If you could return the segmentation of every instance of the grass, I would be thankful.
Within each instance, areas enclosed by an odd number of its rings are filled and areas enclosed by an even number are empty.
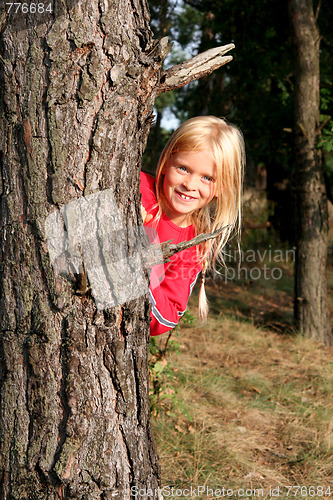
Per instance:
[[[247,498],[271,498],[275,494],[280,498],[315,498],[333,496],[333,349],[303,338],[294,331],[292,323],[292,262],[281,262],[283,274],[280,280],[254,280],[242,278],[233,282],[222,279],[208,279],[207,292],[210,303],[210,316],[204,327],[196,319],[191,325],[183,325],[179,333],[173,336],[179,345],[165,356],[174,378],[165,380],[161,385],[164,406],[153,416],[153,428],[162,470],[162,485],[166,487],[165,498],[189,498],[190,493],[183,489],[192,487],[197,498],[225,497],[237,498],[237,492]],[[197,318],[197,289],[190,298],[189,311]],[[330,292],[333,286],[333,267],[329,266],[329,281]],[[212,489],[206,492],[195,490],[199,486]]]

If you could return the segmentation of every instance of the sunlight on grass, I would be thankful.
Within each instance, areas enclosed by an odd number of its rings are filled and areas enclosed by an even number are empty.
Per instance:
[[[174,377],[164,381],[160,389],[164,391],[163,408],[152,420],[162,471],[162,485],[179,487],[200,486],[247,490],[246,498],[273,498],[272,489],[278,499],[302,498],[325,498],[333,495],[333,347],[324,347],[298,334],[293,327],[293,250],[280,242],[274,230],[261,229],[246,232],[243,242],[244,259],[242,273],[234,279],[226,279],[226,273],[207,279],[207,294],[210,304],[210,314],[206,325],[202,326],[198,320],[183,325],[175,338],[179,345],[176,351],[166,353],[168,370]],[[269,209],[264,199],[260,199],[255,206],[246,207],[247,220],[253,225],[267,222]],[[328,285],[330,314],[333,318],[333,258],[331,254],[328,269]],[[197,319],[198,286],[190,298],[189,311]],[[237,262],[227,262],[231,269],[230,275],[237,271]],[[271,271],[275,267],[279,267],[278,279],[272,279]],[[173,495],[168,494],[166,498],[189,498]],[[213,498],[202,493],[195,498]],[[238,254],[230,247],[229,257]],[[276,257],[280,255],[285,256],[281,263]],[[166,399],[171,390],[173,398]],[[287,486],[295,488],[288,493]]]
[[[205,326],[201,327],[199,322],[182,328],[178,336],[179,352],[170,354],[168,360],[175,376],[173,388],[190,418],[172,404],[152,421],[161,463],[163,484],[183,487],[187,485],[205,485],[214,488],[223,486],[233,488],[262,488],[267,498],[270,487],[322,485],[333,488],[333,390],[332,348],[323,347],[298,335],[284,334],[256,324],[252,317],[223,307],[223,296],[214,299],[214,310]],[[194,293],[189,310],[196,316],[196,298]],[[214,285],[209,285],[209,293],[215,292]],[[249,298],[244,291],[243,300]],[[280,498],[284,497],[281,489]]]

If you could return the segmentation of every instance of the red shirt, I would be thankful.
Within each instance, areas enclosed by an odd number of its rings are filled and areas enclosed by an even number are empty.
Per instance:
[[[186,310],[188,300],[201,269],[201,265],[198,260],[196,247],[191,247],[172,256],[170,262],[152,267],[150,277],[149,298],[152,305],[150,330],[152,336],[159,335],[175,327]],[[151,243],[158,243],[170,240],[175,244],[192,239],[195,235],[195,230],[193,225],[183,228],[176,225],[163,213],[157,224],[152,221],[144,225]],[[155,179],[151,175],[140,172],[140,190],[142,197],[142,204],[148,214],[156,215],[158,210],[155,187]]]

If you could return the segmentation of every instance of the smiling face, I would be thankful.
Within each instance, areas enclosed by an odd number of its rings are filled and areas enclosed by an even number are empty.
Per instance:
[[[181,227],[187,227],[190,223],[190,214],[206,206],[216,195],[216,168],[213,160],[210,154],[205,151],[200,151],[196,152],[182,152],[171,155],[161,171],[164,175],[163,186],[163,211],[169,217],[172,222]]]

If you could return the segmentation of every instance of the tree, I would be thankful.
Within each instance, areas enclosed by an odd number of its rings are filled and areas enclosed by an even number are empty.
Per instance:
[[[326,190],[323,175],[320,150],[317,146],[320,133],[319,105],[320,101],[319,86],[320,79],[319,64],[319,51],[320,37],[316,22],[318,12],[314,13],[312,0],[290,0],[290,16],[294,34],[295,72],[295,174],[297,222],[297,229],[296,233],[297,243],[295,279],[295,311],[299,329],[306,336],[319,340],[328,345],[333,343],[328,316],[326,267],[328,239],[328,214]]]
[[[147,352],[149,333],[149,310],[147,298],[139,297],[148,287],[140,263],[139,166],[152,118],[153,103],[157,94],[180,86],[213,70],[231,59],[222,55],[233,46],[217,50],[161,73],[161,65],[168,51],[167,41],[154,42],[149,26],[149,14],[145,1],[110,0],[103,3],[94,0],[54,6],[53,12],[31,13],[2,10],[0,32],[1,93],[0,98],[1,235],[0,310],[0,429],[1,444],[0,467],[0,493],[2,499],[129,498],[132,487],[146,491],[145,498],[156,498],[155,490],[159,484],[159,467],[149,422]],[[136,289],[136,278],[141,279],[139,296]],[[131,284],[124,270],[132,273]],[[134,283],[134,293],[125,289]],[[99,289],[99,278],[103,279],[103,288]]]

